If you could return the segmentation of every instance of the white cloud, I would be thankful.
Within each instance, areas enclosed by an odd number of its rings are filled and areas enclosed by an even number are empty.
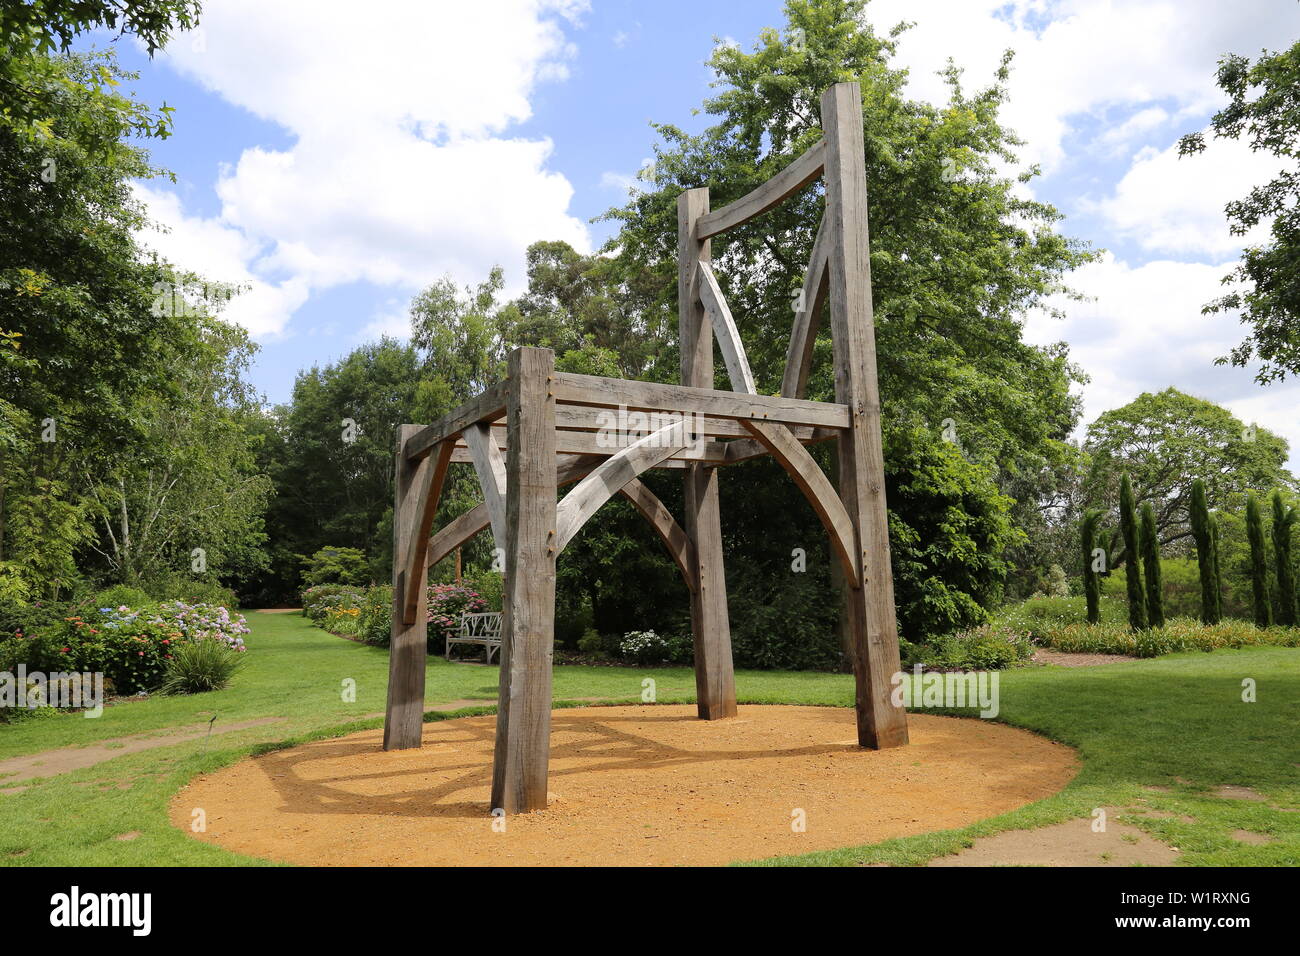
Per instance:
[[[355,4],[341,2],[210,0],[204,6],[201,37],[181,37],[161,59],[225,99],[283,127],[296,138],[285,151],[251,147],[217,179],[220,216],[190,230],[205,230],[251,275],[278,278],[277,288],[312,291],[361,280],[410,292],[448,272],[463,282],[479,281],[493,265],[502,264],[512,287],[522,284],[525,247],[539,238],[563,239],[585,251],[591,246],[585,224],[567,213],[573,189],[563,176],[546,168],[552,147],[546,138],[510,138],[505,132],[531,116],[530,96],[539,83],[564,78],[575,48],[565,38],[562,21],[574,22],[587,5],[577,0],[502,0],[469,4],[415,4],[376,0],[358,21]]]
[[[197,273],[206,281],[240,286],[244,291],[233,297],[221,315],[241,325],[254,337],[269,337],[281,333],[292,313],[306,301],[309,287],[302,278],[292,277],[278,283],[267,282],[255,274],[248,265],[260,254],[260,245],[238,230],[215,220],[185,216],[176,194],[137,184],[134,188],[135,194],[147,207],[149,216],[160,228],[151,228],[140,235],[141,244],[156,251],[180,269]]]
[[[1214,82],[1215,63],[1227,51],[1256,55],[1261,48],[1282,46],[1300,30],[1300,5],[1272,0],[1241,0],[1227,5],[1216,0],[1068,0],[1051,4],[1038,0],[965,0],[959,3],[918,3],[913,0],[875,0],[867,6],[867,16],[879,32],[905,19],[917,24],[901,38],[898,65],[910,67],[909,91],[936,102],[946,101],[946,87],[936,73],[950,56],[966,70],[965,86],[982,87],[989,81],[1005,48],[1016,52],[1003,119],[1027,140],[1024,158],[1051,171],[1067,159],[1065,141],[1072,128],[1071,118],[1083,114],[1103,119],[1115,107],[1135,111],[1174,104],[1179,112],[1208,112],[1223,100]]]
[[[1082,267],[1071,276],[1071,285],[1093,299],[1087,303],[1056,302],[1068,316],[1061,321],[1036,312],[1026,324],[1026,340],[1042,345],[1062,339],[1071,343],[1071,356],[1092,378],[1083,391],[1085,425],[1104,411],[1126,404],[1143,392],[1162,390],[1172,386],[1226,406],[1248,421],[1254,421],[1286,437],[1291,444],[1293,470],[1300,465],[1300,424],[1293,411],[1300,402],[1300,382],[1275,385],[1262,389],[1253,382],[1253,370],[1213,364],[1239,342],[1245,332],[1234,314],[1201,315],[1201,307],[1220,293],[1219,279],[1230,269],[1232,262],[1209,264],[1161,260],[1133,267],[1107,254],[1099,261]]]
[[[1150,146],[1137,153],[1131,167],[1117,185],[1112,196],[1100,202],[1082,204],[1103,216],[1121,235],[1133,239],[1145,250],[1176,253],[1219,255],[1233,253],[1244,245],[1260,240],[1267,229],[1245,237],[1231,235],[1223,208],[1230,200],[1243,198],[1251,186],[1267,181],[1278,172],[1282,164],[1269,154],[1252,152],[1247,144],[1233,140],[1215,140],[1206,135],[1207,149],[1201,154],[1179,158],[1176,143],[1160,151]]]

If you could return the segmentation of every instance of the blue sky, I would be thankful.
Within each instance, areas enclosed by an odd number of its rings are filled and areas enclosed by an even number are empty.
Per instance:
[[[445,273],[470,284],[499,262],[512,292],[521,288],[523,252],[530,240],[559,237],[592,249],[608,236],[609,226],[588,221],[625,197],[625,183],[652,154],[652,120],[700,130],[707,118],[690,114],[710,92],[706,60],[718,37],[749,47],[762,27],[782,25],[781,3],[484,0],[474,5],[375,0],[358,22],[353,4],[206,0],[200,31],[177,37],[167,52],[150,62],[130,42],[117,43],[123,63],[142,73],[135,90],[147,101],[176,107],[176,136],[153,147],[156,161],[176,172],[179,183],[146,183],[141,193],[171,233],[146,238],[179,264],[214,278],[253,285],[231,310],[263,346],[252,379],[271,401],[286,401],[299,368],[337,359],[365,340],[405,329],[405,306],[417,290]],[[1281,0],[1244,0],[1228,5],[1206,0],[1022,0],[873,0],[867,16],[879,32],[906,18],[917,24],[902,40],[898,63],[911,69],[910,94],[939,100],[944,88],[934,73],[952,55],[975,86],[988,79],[1007,46],[1017,53],[1005,119],[1028,140],[1023,155],[1046,171],[1028,189],[1067,213],[1062,230],[1108,250],[1105,260],[1078,273],[1073,284],[1096,300],[1069,307],[1065,321],[1031,315],[1025,333],[1034,342],[1066,341],[1093,381],[1083,391],[1087,419],[1148,390],[1173,385],[1226,404],[1242,417],[1283,433],[1300,450],[1293,386],[1256,387],[1248,370],[1216,368],[1211,363],[1241,338],[1235,319],[1198,314],[1240,249],[1223,222],[1222,205],[1271,173],[1271,164],[1232,144],[1216,144],[1203,158],[1179,160],[1173,147],[1181,133],[1203,128],[1221,101],[1212,76],[1219,55],[1288,46],[1300,35],[1300,5]]]

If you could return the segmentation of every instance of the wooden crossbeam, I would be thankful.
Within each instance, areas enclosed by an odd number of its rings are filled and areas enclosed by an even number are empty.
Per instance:
[[[741,393],[701,387],[693,387],[557,372],[553,384],[557,401],[580,405],[645,410],[670,410],[738,420],[752,419],[778,422],[783,424],[835,428],[845,428],[850,420],[849,408],[843,404],[816,402],[785,397]]]
[[[555,441],[556,454],[571,455],[597,455],[610,457],[618,454],[635,442],[617,444],[595,432],[571,431],[557,431]],[[699,440],[674,447],[671,457],[683,461],[697,461],[720,464],[727,460],[727,442],[704,440]],[[502,450],[506,447],[505,429],[490,428],[492,443]],[[453,462],[464,460],[473,461],[472,455],[467,458],[453,456]]]
[[[735,227],[775,207],[820,176],[824,167],[825,139],[817,142],[781,171],[766,182],[739,199],[717,210],[703,215],[696,221],[694,235],[695,240],[704,240]]]
[[[492,386],[475,398],[444,416],[437,422],[423,427],[404,443],[403,453],[408,460],[415,460],[427,456],[435,446],[447,438],[461,433],[469,425],[498,418],[505,413],[506,383],[502,382]]]
[[[755,394],[756,388],[745,350],[732,315],[709,264],[701,261],[698,271],[700,299],[708,316],[727,368],[733,391]]]

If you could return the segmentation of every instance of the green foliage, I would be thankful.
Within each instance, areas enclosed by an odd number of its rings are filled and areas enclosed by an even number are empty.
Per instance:
[[[1263,384],[1300,372],[1300,338],[1295,334],[1300,315],[1300,211],[1300,171],[1296,165],[1300,128],[1300,111],[1295,92],[1300,85],[1300,41],[1285,51],[1266,53],[1254,62],[1235,52],[1220,59],[1216,79],[1230,102],[1210,119],[1214,137],[1247,141],[1252,151],[1270,154],[1282,160],[1282,169],[1268,182],[1254,186],[1244,198],[1227,203],[1226,211],[1232,235],[1245,236],[1263,223],[1269,223],[1268,241],[1245,248],[1240,262],[1223,280],[1232,290],[1204,306],[1203,312],[1236,314],[1250,329],[1247,339],[1218,361],[1244,367],[1259,361],[1256,380]],[[1186,134],[1179,143],[1180,155],[1200,153],[1205,147],[1203,132]]]
[[[1157,536],[1155,514],[1150,502],[1143,502],[1140,514],[1139,544],[1144,575],[1145,585],[1146,609],[1150,628],[1162,628],[1165,620],[1163,605],[1163,588],[1159,541]]]
[[[368,588],[360,601],[356,635],[362,642],[372,646],[389,647],[391,640],[392,610],[393,597],[392,588],[389,584]]]
[[[361,587],[369,584],[369,567],[365,554],[357,549],[342,547],[323,547],[316,551],[304,564],[303,580],[309,585],[338,584]]]
[[[1259,628],[1248,622],[1231,620],[1209,626],[1191,618],[1171,618],[1164,628],[1135,632],[1115,622],[1105,622],[1094,627],[1074,622],[1042,627],[1034,632],[1034,640],[1039,644],[1065,652],[1082,653],[1121,654],[1139,657],[1153,657],[1165,654],[1192,650],[1208,651],[1263,645],[1286,647],[1300,647],[1300,629],[1279,627]]]
[[[1201,588],[1201,620],[1207,624],[1217,624],[1221,618],[1221,592],[1217,562],[1217,525],[1208,509],[1205,481],[1197,477],[1191,484],[1190,503],[1190,528],[1195,540]]]
[[[1295,506],[1287,506],[1280,489],[1276,489],[1272,496],[1272,536],[1275,572],[1277,584],[1276,598],[1278,609],[1277,621],[1280,625],[1293,626],[1297,623],[1298,615],[1295,570],[1292,554],[1293,530],[1300,515]]]
[[[953,445],[924,432],[893,432],[887,440],[886,494],[890,512],[891,553],[900,632],[911,641],[979,625],[998,602],[1007,568],[1004,552],[1023,535],[1011,523],[1011,501],[1000,493],[987,471],[965,458]]]
[[[58,124],[60,99],[73,94],[82,100],[87,109],[111,119],[111,126],[128,130],[134,135],[164,138],[171,132],[171,110],[164,105],[156,114],[116,91],[117,83],[110,72],[101,72],[79,83],[69,82],[56,67],[55,51],[66,52],[76,36],[100,27],[119,30],[119,36],[134,35],[144,43],[150,56],[167,42],[173,28],[190,29],[196,24],[200,6],[197,0],[138,0],[126,5],[105,0],[41,0],[37,3],[19,2],[0,5],[0,36],[5,41],[0,61],[0,132],[24,142],[41,143],[56,140],[62,133]],[[121,147],[117,137],[100,132],[91,142],[94,157],[110,156]]]
[[[1119,510],[1121,529],[1125,552],[1125,571],[1130,627],[1136,631],[1144,630],[1148,625],[1145,596],[1142,583],[1136,523],[1134,513],[1134,496],[1129,476],[1126,471],[1121,477]]]
[[[1247,497],[1246,510],[1247,533],[1250,549],[1251,577],[1254,619],[1257,626],[1266,627],[1272,624],[1272,610],[1268,579],[1268,561],[1260,507],[1257,497],[1252,493]]]
[[[220,641],[210,640],[201,640],[193,643],[177,645],[168,662],[160,688],[163,694],[194,694],[225,689],[244,663],[244,657]]]
[[[1131,477],[1135,506],[1150,500],[1157,515],[1157,532],[1164,547],[1195,537],[1191,515],[1192,488],[1199,479],[1208,506],[1224,508],[1251,489],[1262,490],[1291,482],[1285,467],[1288,456],[1287,441],[1265,429],[1247,425],[1223,407],[1170,388],[1158,393],[1144,393],[1127,405],[1103,413],[1088,427],[1084,448],[1091,458],[1083,490],[1087,503],[1102,508],[1115,501],[1122,473]],[[1119,550],[1114,535],[1109,549],[1112,554]]]
[[[1100,606],[1101,584],[1100,571],[1095,569],[1094,551],[1098,546],[1100,521],[1104,513],[1099,510],[1093,509],[1086,512],[1080,525],[1081,553],[1083,566],[1084,590],[1087,608],[1087,621],[1094,624],[1100,621]]]
[[[97,607],[116,608],[122,606],[139,608],[152,603],[153,598],[147,593],[141,589],[122,585],[117,585],[98,592],[91,602]]]
[[[634,665],[647,666],[666,664],[671,665],[689,665],[693,659],[693,646],[690,638],[682,635],[659,635],[653,630],[627,632],[618,642],[616,656],[621,660]]]
[[[1003,624],[987,623],[971,629],[939,637],[914,649],[908,664],[920,663],[925,668],[947,670],[998,670],[1024,663],[1032,658],[1034,648],[1027,632]]]
[[[135,608],[89,608],[38,627],[35,631],[0,641],[0,670],[12,671],[22,662],[29,671],[60,672],[100,672],[116,694],[127,695],[156,691],[163,683],[170,662],[179,646],[200,643],[215,644],[234,656],[243,653],[247,624],[241,616],[231,616],[225,608],[166,603]]]

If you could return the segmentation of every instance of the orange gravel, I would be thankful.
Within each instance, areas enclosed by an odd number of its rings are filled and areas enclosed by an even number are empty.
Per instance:
[[[1075,751],[1024,731],[980,720],[911,715],[911,745],[879,752],[856,747],[854,712],[842,707],[744,706],[737,718],[712,722],[697,720],[694,706],[617,706],[556,710],[552,717],[551,800],[547,810],[507,818],[504,832],[495,832],[488,810],[495,717],[460,718],[425,724],[422,749],[383,753],[378,729],[247,759],[196,781],[176,795],[171,807],[172,822],[189,831],[195,808],[204,810],[207,830],[196,838],[248,855],[307,865],[706,865],[855,845],[968,824],[1049,796],[1063,788],[1079,769]]]

